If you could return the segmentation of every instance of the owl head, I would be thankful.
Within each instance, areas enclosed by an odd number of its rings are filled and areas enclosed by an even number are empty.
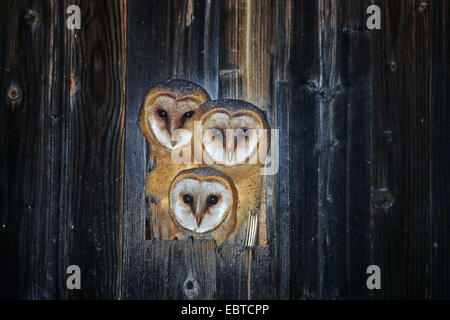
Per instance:
[[[270,144],[269,125],[264,111],[250,103],[240,100],[225,99],[225,100],[208,101],[201,105],[198,115],[193,119],[201,122],[203,135],[202,139],[203,147],[203,155],[207,163],[217,163],[227,167],[231,167],[244,163],[249,162],[249,159],[254,158],[256,163],[256,156],[265,158]]]
[[[226,175],[212,168],[204,167],[181,171],[175,178],[171,184],[169,191],[169,201],[170,213],[175,223],[181,228],[185,230],[201,234],[213,231],[219,227],[232,212],[236,212],[237,202],[237,192],[233,181]]]
[[[146,95],[140,110],[139,123],[140,130],[150,144],[154,142],[167,149],[175,149],[187,144],[190,142],[192,135],[192,117],[201,104],[211,99],[208,94],[201,86],[189,81],[178,79],[172,79],[165,81],[159,82],[153,85]]]

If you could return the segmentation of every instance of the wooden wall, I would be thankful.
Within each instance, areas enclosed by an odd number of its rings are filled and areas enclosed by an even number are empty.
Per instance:
[[[327,0],[170,0],[60,1],[2,0],[0,6],[0,298],[49,299],[377,299],[450,299],[449,238],[449,105],[450,79],[449,59],[450,5],[447,1]],[[266,202],[267,246],[247,250],[230,244],[218,247],[211,241],[161,241],[146,233],[149,216],[145,196],[145,176],[149,169],[149,152],[138,128],[138,111],[144,95],[153,82],[170,78],[185,78],[203,85],[213,98],[241,98],[267,110],[272,127],[280,130],[280,169],[276,176],[268,177]],[[66,290],[66,268],[73,263],[82,269],[82,290]],[[366,29],[366,8],[372,3],[381,7],[381,30]],[[373,263],[381,267],[382,290],[368,290],[366,268]],[[81,30],[66,29],[67,7],[73,3],[81,6]]]

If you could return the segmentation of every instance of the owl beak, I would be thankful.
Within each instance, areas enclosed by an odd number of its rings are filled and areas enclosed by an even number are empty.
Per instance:
[[[232,161],[233,160],[236,147],[237,141],[236,137],[234,135],[234,131],[231,132],[227,132],[225,142],[226,157],[228,161]]]
[[[196,218],[197,223],[197,227],[201,227],[200,226],[204,217],[206,213],[206,210],[202,209],[201,211],[197,213]]]
[[[172,147],[174,147],[177,143],[176,135],[177,123],[174,121],[170,121],[168,131],[169,131]]]

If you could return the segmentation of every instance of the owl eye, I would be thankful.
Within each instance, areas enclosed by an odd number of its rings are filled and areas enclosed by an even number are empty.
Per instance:
[[[216,195],[212,195],[208,196],[207,200],[207,204],[209,205],[213,205],[217,204],[219,199],[218,198]]]
[[[248,137],[248,128],[240,128],[237,132],[236,134],[238,137],[247,139]]]
[[[212,128],[212,135],[216,138],[220,138],[224,137],[224,133],[222,129],[218,128],[214,128],[213,130]]]
[[[193,116],[195,112],[194,111],[190,111],[188,112],[187,112],[183,114],[183,118],[187,119],[192,117]]]
[[[193,203],[193,198],[192,196],[188,194],[184,194],[183,197],[183,202],[190,205]]]
[[[159,117],[163,119],[167,118],[167,112],[163,110],[159,109],[161,110],[157,110],[157,113]]]

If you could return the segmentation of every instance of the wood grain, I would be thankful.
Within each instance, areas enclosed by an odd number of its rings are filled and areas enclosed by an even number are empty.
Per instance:
[[[317,235],[318,222],[316,192],[318,187],[317,180],[316,154],[313,152],[315,144],[315,135],[316,99],[314,93],[310,88],[318,72],[319,58],[318,52],[320,48],[317,41],[318,29],[318,2],[299,1],[292,1],[292,45],[289,69],[290,73],[288,78],[291,88],[291,96],[286,107],[288,120],[286,124],[280,123],[279,126],[283,131],[283,127],[288,126],[289,147],[289,155],[287,159],[290,175],[289,196],[291,200],[289,203],[291,224],[290,253],[291,258],[290,299],[311,299],[319,297],[319,278],[318,265],[319,261]],[[283,197],[279,196],[277,200],[283,202]],[[282,162],[279,169],[283,170]],[[284,159],[283,153],[279,158]],[[279,177],[280,181],[284,178]]]
[[[273,79],[273,106],[272,127],[279,130],[280,141],[276,146],[279,150],[279,170],[276,175],[267,178],[272,181],[273,188],[272,195],[272,206],[268,212],[270,222],[267,227],[273,250],[270,254],[274,257],[272,276],[277,285],[273,287],[272,296],[287,300],[290,296],[290,280],[295,271],[291,269],[291,248],[297,246],[291,242],[293,230],[291,228],[291,219],[295,214],[292,210],[292,201],[290,192],[292,188],[291,175],[296,173],[291,172],[294,164],[290,161],[291,155],[290,125],[292,125],[290,115],[292,88],[291,76],[292,72],[290,59],[294,47],[293,34],[293,1],[276,1],[275,6],[274,36]]]
[[[449,38],[450,5],[445,1],[376,1],[381,9],[381,30],[366,29],[367,9],[373,0],[305,1],[281,0],[55,1],[0,1],[0,237],[0,298],[14,299],[446,299],[450,298],[448,217],[449,99]],[[145,193],[145,176],[151,168],[146,142],[138,129],[138,112],[145,93],[154,82],[171,78],[189,79],[205,87],[213,98],[243,98],[266,110],[272,128],[280,129],[280,165],[278,174],[267,179],[264,228],[258,235],[263,246],[248,250],[230,243],[218,247],[211,241],[165,241],[153,239]],[[82,267],[82,290],[66,290],[66,267],[72,263]],[[368,290],[366,268],[373,263],[381,267],[382,290]],[[67,7],[70,3],[81,6],[81,30],[66,29]]]
[[[37,299],[56,299],[64,298],[65,288],[65,265],[67,218],[67,203],[62,200],[68,180],[64,170],[66,165],[60,158],[67,152],[66,117],[69,113],[65,107],[68,88],[64,76],[64,23],[63,8],[60,3],[41,1],[2,1],[0,11],[2,15],[2,55],[0,64],[2,68],[2,100],[1,104],[2,150],[2,209],[1,262],[2,273],[1,296],[8,298]]]
[[[70,32],[68,43],[70,47],[69,67],[71,86],[69,110],[70,122],[68,127],[69,147],[66,163],[70,169],[70,187],[66,196],[71,206],[68,216],[69,227],[67,250],[67,263],[81,266],[83,289],[68,292],[68,298],[75,299],[85,298],[94,299],[118,299],[120,292],[120,281],[121,229],[123,198],[123,150],[125,106],[124,102],[125,90],[124,80],[125,72],[124,56],[126,3],[122,1],[78,2],[82,13],[82,29]]]
[[[2,224],[6,225],[2,233],[2,268],[9,269],[6,275],[6,289],[1,295],[32,299],[92,298],[117,298],[119,290],[119,233],[122,202],[122,163],[124,97],[122,60],[123,52],[123,2],[82,4],[82,30],[71,32],[66,28],[66,3],[53,1],[22,1],[18,2],[2,2],[2,12],[10,12],[5,18],[5,30],[1,37],[8,45],[2,56],[2,66],[10,71],[2,74],[2,87],[12,99],[2,99],[2,138],[7,150],[2,157],[2,184],[2,198],[11,199],[2,206]],[[65,286],[66,269],[71,263],[81,266],[83,290],[69,293]]]
[[[373,156],[371,165],[372,211],[372,262],[380,266],[382,273],[382,290],[377,290],[373,296],[377,298],[394,298],[423,299],[429,297],[430,217],[430,105],[430,39],[429,10],[423,6],[423,1],[410,1],[400,2],[384,1],[381,7],[384,24],[380,31],[375,33],[373,45],[373,81],[372,140]]]
[[[316,101],[315,134],[315,144],[313,152],[316,156],[317,174],[317,234],[319,262],[318,266],[319,278],[319,296],[327,298],[337,298],[341,293],[342,285],[345,280],[340,275],[345,273],[345,237],[345,196],[345,168],[346,150],[342,142],[346,140],[347,127],[346,118],[347,109],[343,94],[342,71],[342,65],[344,54],[342,43],[342,34],[337,30],[340,23],[340,8],[337,2],[324,0],[318,2],[318,27],[319,63],[317,73],[312,80],[317,86],[315,93]]]
[[[431,136],[430,155],[431,159],[430,168],[430,215],[431,236],[430,247],[431,256],[430,265],[430,286],[429,299],[450,299],[450,280],[449,257],[450,239],[449,235],[450,221],[448,214],[450,210],[448,195],[450,191],[450,179],[448,165],[450,157],[450,150],[448,145],[450,140],[450,132],[449,128],[450,118],[449,102],[450,82],[450,42],[447,35],[450,28],[450,6],[448,2],[442,1],[431,1],[430,6],[431,46],[431,83],[430,118],[430,132]]]
[[[366,8],[370,5],[370,1],[352,1],[342,4],[341,21],[338,28],[342,34],[342,51],[345,58],[343,62],[342,73],[345,100],[346,116],[339,120],[346,123],[346,140],[340,143],[346,147],[345,160],[346,164],[345,168],[340,168],[346,172],[346,182],[341,185],[346,191],[345,245],[341,239],[342,254],[346,256],[345,269],[341,269],[342,275],[345,274],[345,282],[340,284],[341,298],[347,297],[353,299],[368,299],[370,293],[366,286],[367,275],[366,270],[370,263],[370,182],[372,147],[370,142],[371,128],[372,90],[371,67],[372,56],[367,52],[371,47],[374,34],[379,31],[367,30],[366,25]]]
[[[338,299],[353,296],[362,298],[367,296],[364,271],[369,261],[369,221],[370,213],[367,206],[370,200],[370,180],[368,159],[370,155],[370,100],[370,56],[364,53],[364,48],[370,45],[369,34],[365,29],[365,3],[360,1],[341,2],[320,1],[315,4],[294,3],[294,16],[300,16],[305,12],[309,13],[293,26],[295,42],[290,63],[290,81],[295,85],[301,85],[301,90],[291,91],[291,100],[289,108],[289,161],[291,181],[301,181],[301,184],[290,183],[289,187],[292,191],[292,199],[298,199],[290,203],[292,231],[291,245],[292,283],[291,297],[311,299],[317,298]],[[303,259],[296,257],[300,251]]]

